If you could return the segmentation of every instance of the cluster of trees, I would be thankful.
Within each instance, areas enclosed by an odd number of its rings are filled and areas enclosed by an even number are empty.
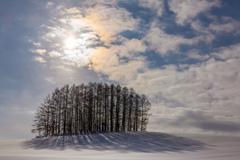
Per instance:
[[[132,88],[122,87],[120,85],[96,83],[90,83],[87,85],[82,84],[77,86],[75,85],[72,86],[66,85],[60,89],[56,88],[52,94],[47,96],[37,110],[32,131],[33,133],[38,132],[42,136],[46,136],[58,134],[80,134],[104,131],[104,132],[111,131],[145,131],[147,126],[150,107],[150,103],[145,95],[138,95]]]

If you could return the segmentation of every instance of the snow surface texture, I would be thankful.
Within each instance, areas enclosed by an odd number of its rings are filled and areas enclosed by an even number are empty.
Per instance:
[[[230,137],[193,134],[168,134],[153,132],[113,132],[111,133],[101,133],[75,136],[77,135],[70,136],[64,135],[60,136],[36,138],[27,140],[9,140],[0,141],[0,160],[28,160],[32,159],[37,160],[43,159],[44,160],[79,159],[83,160],[85,159],[90,160],[94,159],[111,160],[133,159],[152,160],[157,160],[161,159],[165,160],[193,160],[191,159],[200,160],[204,159],[215,160],[240,160],[240,137]]]

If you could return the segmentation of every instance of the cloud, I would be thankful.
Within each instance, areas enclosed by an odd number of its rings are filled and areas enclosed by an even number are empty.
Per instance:
[[[119,60],[116,54],[112,53],[111,54],[111,50],[104,47],[100,47],[96,49],[94,54],[93,55],[90,59],[90,68],[92,68],[97,72],[101,72],[105,74],[108,73],[107,68],[110,69],[119,64]]]
[[[37,47],[40,47],[41,45],[41,43],[37,43],[33,42],[33,45]]]
[[[152,109],[153,117],[151,118],[151,122],[157,121],[159,117],[169,118],[171,121],[168,126],[168,130],[189,131],[193,128],[197,129],[206,130],[210,132],[222,132],[239,131],[238,123],[240,114],[239,105],[240,101],[238,97],[240,93],[239,85],[240,77],[240,72],[238,67],[240,64],[240,59],[229,59],[225,61],[217,61],[212,58],[201,64],[191,65],[181,71],[179,71],[177,66],[173,65],[168,65],[163,69],[153,69],[145,68],[143,72],[135,72],[136,74],[134,79],[128,79],[127,84],[132,87],[135,88],[138,93],[142,93],[147,95],[152,103]],[[187,116],[185,120],[189,119],[190,123],[188,126],[181,126],[177,127],[179,119],[174,119],[182,114],[186,110],[198,110],[207,111],[208,116],[213,118],[206,121],[204,115],[198,119],[197,116],[193,122],[193,118]],[[163,129],[166,127],[159,124],[158,129]],[[150,124],[151,128],[154,128],[155,124]],[[177,126],[172,124],[177,123]],[[190,116],[190,113],[186,115]],[[215,128],[212,126],[216,125]]]
[[[93,7],[87,9],[83,8],[76,8],[76,7],[65,10],[65,14],[71,14],[65,17],[67,18],[62,18],[61,21],[66,24],[70,24],[72,28],[76,31],[84,29],[90,30],[95,34],[100,37],[100,39],[105,45],[109,45],[112,42],[119,40],[119,38],[118,34],[126,30],[133,30],[137,28],[140,21],[140,19],[134,19],[131,15],[131,13],[126,10],[126,9],[118,7],[111,7],[100,4],[98,4]],[[59,34],[59,31],[55,31],[58,32]]]
[[[128,40],[123,42],[123,46],[124,46],[129,49],[127,50],[130,52],[145,52],[147,48],[146,44],[141,40],[139,40],[134,38],[130,40]]]
[[[103,70],[99,68],[106,68],[101,64],[98,62],[103,61],[111,66],[112,64],[102,59],[100,56],[106,57],[110,57],[108,53],[103,54],[103,48],[108,47],[104,50],[113,52],[122,58],[123,57],[132,56],[140,52],[144,52],[147,47],[145,43],[141,40],[135,39],[128,40],[118,34],[126,30],[130,31],[132,30],[136,30],[139,24],[140,20],[139,18],[134,19],[129,11],[123,8],[117,7],[110,7],[99,3],[93,7],[87,9],[83,7],[79,7],[67,8],[62,7],[60,14],[62,15],[60,19],[53,18],[48,26],[43,26],[43,30],[47,31],[41,36],[45,43],[53,43],[47,50],[53,50],[47,54],[51,57],[43,57],[54,59],[58,58],[58,61],[66,65],[72,65],[76,67],[81,67],[87,65],[88,61],[94,61],[93,65],[96,71]],[[65,39],[70,36],[74,36],[77,46],[73,49],[68,49],[63,43]],[[110,3],[110,1],[103,1],[103,3]],[[118,45],[113,45],[112,43],[120,44]],[[93,53],[97,56],[92,57]],[[91,60],[88,59],[92,56]],[[132,52],[129,55],[128,52]],[[91,2],[86,2],[87,4]],[[99,55],[94,53],[99,53]],[[65,27],[58,27],[63,26]]]
[[[46,63],[47,62],[44,58],[37,56],[36,57],[35,55],[34,60],[39,62],[42,63]]]
[[[159,1],[153,0],[138,0],[139,6],[141,6],[145,8],[149,8],[156,12],[158,17],[162,16],[162,14],[164,10],[164,0],[157,0]]]
[[[178,51],[180,45],[193,45],[198,43],[201,39],[201,37],[197,37],[189,39],[187,38],[182,37],[184,36],[178,35],[168,34],[166,33],[160,28],[156,25],[160,22],[158,22],[154,21],[150,29],[144,38],[144,39],[148,44],[148,48],[157,52],[162,55],[165,55],[167,52],[172,51]]]
[[[124,83],[129,81],[135,79],[139,72],[143,72],[144,69],[147,68],[147,65],[145,57],[139,55],[138,56],[139,52],[143,52],[146,50],[147,46],[142,42],[136,39],[126,40],[125,38],[125,41],[121,44],[123,45],[112,45],[110,48],[100,47],[94,50],[94,54],[90,57],[89,62],[89,67],[95,71],[95,72],[103,74],[109,77],[112,81],[116,81]]]
[[[33,53],[38,53],[39,55],[43,55],[47,52],[46,51],[45,49],[37,49],[35,50],[31,49],[30,51]]]
[[[50,8],[55,4],[52,2],[47,2],[46,4],[46,8]]]
[[[80,14],[81,12],[78,8],[74,7],[73,8],[67,9],[67,12],[71,14]]]
[[[220,19],[220,23],[219,21],[215,21],[209,25],[209,29],[217,33],[218,34],[222,34],[226,33],[235,32],[238,34],[240,34],[240,22],[233,19],[233,18],[225,16],[222,16]]]
[[[139,72],[143,72],[146,69],[147,63],[146,63],[144,58],[139,57],[138,59],[134,61],[134,60],[124,64],[117,66],[112,69],[112,72],[108,72],[108,74],[107,74],[110,80],[111,80],[123,83],[124,84],[128,84],[129,81],[134,80],[136,79],[139,73]]]
[[[240,77],[238,75],[239,71],[236,66],[238,66],[240,62],[239,60],[229,60],[225,62],[217,61],[211,59],[206,62],[199,65],[189,65],[189,68],[185,70],[180,72],[176,66],[172,65],[165,66],[165,69],[147,70],[145,73],[139,74],[137,79],[130,84],[142,84],[142,86],[136,87],[149,95],[160,95],[163,97],[169,97],[173,99],[181,104],[186,107],[197,108],[201,106],[204,108],[212,105],[213,103],[218,105],[212,107],[224,107],[225,102],[229,102],[231,97],[233,104],[233,108],[236,98],[237,98],[235,94],[240,91],[240,90],[236,88],[233,90],[228,88],[233,88],[238,85],[237,83]],[[171,103],[169,103],[168,107],[171,107]],[[218,104],[216,103],[222,103],[224,104]]]
[[[192,29],[195,30],[198,36],[197,36],[199,40],[200,41],[201,41],[207,44],[209,43],[213,43],[211,42],[216,39],[216,35],[213,33],[212,32],[208,27],[204,26],[204,25],[200,20],[196,20],[192,22],[191,21],[191,25],[190,23]]]
[[[41,55],[43,55],[47,52],[46,51],[45,49],[38,49],[34,51],[36,52],[34,53],[37,53]]]
[[[112,47],[110,49],[113,51],[110,51],[116,54],[122,58],[124,57],[127,58],[133,58],[133,57],[138,55],[140,51],[141,52],[145,52],[147,48],[147,45],[142,41],[144,40],[132,39],[124,39],[122,43],[123,44],[117,45],[112,45]]]
[[[45,80],[53,84],[57,83],[56,82],[56,80],[52,77],[46,77]]]
[[[108,5],[113,5],[113,6],[117,5],[118,1],[119,0],[88,0],[84,2],[84,4],[93,5],[91,4],[97,5],[95,4]]]
[[[240,28],[240,22],[230,17],[224,16],[219,17],[209,14],[206,15],[206,16],[211,22],[207,24],[202,21],[198,20],[196,20],[192,21],[190,25],[191,25],[192,29],[193,29],[198,32],[198,34],[203,34],[207,42],[212,42],[215,38],[217,36],[221,35],[221,36],[226,34],[227,33],[231,33],[235,35],[239,35],[240,33],[239,26]]]
[[[238,123],[229,121],[219,120],[211,116],[207,115],[202,111],[186,111],[184,114],[178,117],[177,118],[175,122],[179,123],[177,125],[183,126],[181,125],[186,125],[189,127],[197,128],[201,129],[205,131],[222,132],[239,132],[240,130],[240,126]]]
[[[53,57],[57,57],[61,56],[61,53],[60,53],[56,51],[52,51],[47,53],[50,55],[48,56]]]
[[[208,43],[212,43],[212,41],[220,39],[219,36],[221,36],[231,33],[235,36],[240,34],[240,29],[239,31],[240,26],[240,22],[237,21],[232,18],[225,16],[223,16],[219,18],[210,14],[207,14],[206,16],[211,22],[207,24],[205,22],[198,20],[193,20],[190,25],[191,25],[191,28],[196,31],[197,36],[199,40],[208,44]]]
[[[138,56],[131,57],[126,61],[117,56],[116,50],[112,48],[103,48],[98,48],[92,58],[90,67],[96,72],[107,75],[110,81],[116,81],[129,86],[135,88],[138,93],[143,93],[148,96],[155,107],[162,106],[171,108],[194,109],[203,109],[201,110],[209,109],[209,110],[214,118],[216,111],[220,112],[215,115],[220,115],[224,117],[230,116],[236,118],[238,114],[238,109],[237,104],[240,103],[236,95],[240,94],[240,90],[233,86],[237,86],[240,79],[239,75],[239,71],[236,66],[239,66],[240,61],[236,60],[223,62],[210,59],[202,64],[192,65],[187,65],[187,67],[183,67],[183,71],[178,71],[178,67],[174,65],[170,65],[164,66],[164,69],[148,69],[148,63],[144,57]],[[208,56],[201,56],[194,52],[194,58],[202,59],[209,58]],[[231,107],[231,110],[225,111],[225,106]],[[179,110],[177,109],[172,112],[175,113]],[[166,114],[163,111],[162,114]]]
[[[240,33],[238,28],[238,22],[230,18],[226,17],[220,19],[224,19],[224,24],[225,22],[227,23],[222,25],[216,18],[213,22],[211,22],[208,26],[201,21],[199,20],[195,20],[190,23],[192,31],[193,29],[194,34],[195,35],[190,38],[188,38],[184,37],[185,33],[174,34],[170,34],[165,32],[166,27],[161,21],[154,19],[151,24],[150,29],[146,33],[143,39],[148,45],[148,50],[153,50],[162,55],[166,55],[168,52],[172,51],[176,53],[179,51],[179,47],[182,45],[192,46],[197,45],[201,43],[209,44],[218,39],[219,34],[232,32],[237,34]],[[203,60],[208,58],[208,56],[203,57],[197,57],[196,53],[191,53],[190,58],[194,59],[198,58]]]
[[[169,117],[159,117],[155,119],[153,126],[159,125],[165,127],[169,128],[169,126],[170,126],[182,129],[189,132],[189,130],[201,132],[203,131],[209,133],[213,132],[214,133],[218,133],[222,134],[229,133],[240,133],[240,127],[239,123],[229,120],[223,120],[217,119],[208,113],[209,112],[198,110],[183,110],[173,116]]]
[[[188,0],[170,0],[169,3],[170,10],[172,10],[176,15],[176,22],[181,25],[186,25],[184,24],[189,23],[200,13],[206,12],[208,11],[213,7],[220,7],[221,4],[219,0],[211,0],[213,1],[203,0],[196,1]]]
[[[133,31],[131,30],[136,30],[139,24],[140,20],[141,19],[134,19],[131,15],[131,13],[126,10],[122,8],[117,8],[102,6],[96,6],[96,7],[88,9],[87,11],[86,22],[90,25],[94,32],[95,32],[99,35],[101,40],[105,45],[109,45],[111,42],[119,40],[120,36],[116,36],[123,31],[128,30]]]
[[[198,50],[192,49],[194,50],[191,50],[189,51],[187,56],[189,57],[187,58],[200,60],[205,60],[211,57],[207,54],[203,55],[200,55]]]
[[[224,60],[233,59],[240,59],[240,43],[236,43],[238,44],[234,44],[227,47],[220,47],[219,50],[218,48],[216,52],[210,54],[216,58]]]

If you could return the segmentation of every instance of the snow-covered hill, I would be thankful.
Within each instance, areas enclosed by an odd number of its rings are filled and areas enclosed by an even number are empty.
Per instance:
[[[240,137],[231,137],[190,134],[173,134],[168,134],[153,132],[113,132],[111,133],[100,133],[74,136],[64,135],[60,136],[36,138],[27,140],[8,140],[0,141],[0,160],[28,160],[32,159],[36,160],[45,159],[53,160],[66,159],[89,159],[87,160],[96,159],[109,159],[114,160],[119,159],[143,159],[150,160],[165,159],[170,160],[175,159],[179,160],[206,159],[226,160],[224,159],[239,160],[240,158]]]

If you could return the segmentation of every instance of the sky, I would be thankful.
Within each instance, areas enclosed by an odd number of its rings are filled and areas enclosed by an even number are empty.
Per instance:
[[[27,138],[35,136],[31,132],[35,112],[46,96],[52,93],[55,88],[64,86],[64,84],[79,84],[93,82],[103,82],[119,84],[134,88],[137,93],[146,95],[152,104],[150,111],[151,115],[147,131],[164,132],[177,132],[234,135],[240,135],[240,16],[240,1],[232,0],[102,0],[61,0],[49,1],[43,0],[39,1],[35,0],[2,0],[0,7],[0,139],[8,139]]]

